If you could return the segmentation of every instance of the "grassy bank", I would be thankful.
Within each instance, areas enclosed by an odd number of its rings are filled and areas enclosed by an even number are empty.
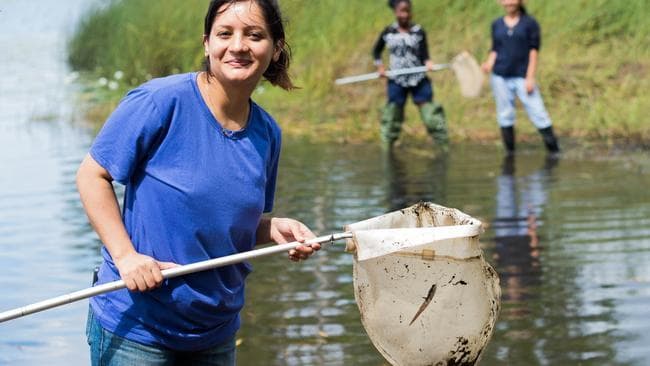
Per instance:
[[[650,4],[645,0],[610,1],[606,0],[529,0],[528,9],[540,22],[543,32],[540,69],[537,78],[559,134],[596,139],[650,141],[650,99],[644,93],[650,86],[650,23],[643,17],[650,12]],[[285,0],[281,2],[288,22],[289,41],[294,51],[292,74],[301,89],[288,93],[264,83],[255,93],[254,99],[276,116],[287,134],[339,141],[376,139],[379,111],[384,102],[384,86],[379,80],[336,88],[332,81],[338,77],[373,71],[370,50],[380,30],[394,19],[384,1],[368,0],[343,1],[337,0]],[[94,118],[101,121],[125,91],[151,77],[199,69],[202,61],[201,34],[207,0],[159,0],[153,7],[150,0],[121,0],[89,12],[70,41],[69,60],[73,68],[84,72],[93,88]],[[481,60],[489,48],[489,23],[502,12],[496,1],[476,0],[414,0],[415,20],[426,28],[432,58],[436,62],[446,62],[462,50],[468,50]],[[496,139],[497,130],[494,119],[494,103],[487,87],[479,99],[465,99],[461,97],[453,75],[449,70],[432,74],[437,99],[445,105],[453,139]],[[415,110],[409,106],[404,134],[422,137],[424,132]],[[519,112],[519,131],[534,135],[534,129]]]

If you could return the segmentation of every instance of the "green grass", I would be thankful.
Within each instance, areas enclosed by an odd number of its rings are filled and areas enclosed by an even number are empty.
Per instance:
[[[650,124],[645,120],[650,113],[650,99],[643,93],[649,89],[650,51],[650,23],[643,17],[650,12],[650,2],[643,0],[612,1],[608,0],[537,0],[528,2],[528,9],[540,22],[543,32],[538,81],[559,134],[597,139],[650,141]],[[287,93],[266,83],[253,97],[276,117],[287,134],[338,141],[357,141],[377,138],[379,111],[384,103],[384,88],[380,80],[337,87],[332,82],[337,77],[374,71],[370,55],[372,45],[382,28],[394,20],[392,13],[382,0],[283,0],[282,5],[287,24],[288,40],[294,52],[291,72],[301,89]],[[94,78],[102,76],[111,79],[117,69],[124,73],[117,90],[106,94],[103,103],[112,107],[126,89],[137,85],[151,77],[199,69],[202,61],[201,37],[203,16],[207,6],[206,0],[121,0],[89,12],[70,41],[69,54],[70,65]],[[468,50],[481,61],[489,47],[489,24],[503,12],[497,2],[488,0],[414,0],[415,21],[423,25],[427,32],[433,62],[446,62],[462,50]],[[456,139],[491,139],[497,136],[493,102],[488,87],[479,99],[462,99],[451,71],[433,73],[436,97],[446,108],[452,137]],[[424,131],[413,107],[408,107],[405,134],[423,137]],[[523,134],[534,134],[535,130],[520,111],[518,127]],[[105,112],[96,117],[101,120]]]

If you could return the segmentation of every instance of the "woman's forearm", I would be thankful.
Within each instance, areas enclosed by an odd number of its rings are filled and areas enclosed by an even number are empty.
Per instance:
[[[271,223],[272,217],[262,217],[258,226],[256,233],[256,245],[268,243],[272,241],[271,234]]]
[[[100,239],[115,261],[130,254],[134,254],[135,250],[122,221],[119,205],[112,186],[110,174],[88,154],[84,159],[77,173],[76,181],[81,200],[90,222]]]
[[[303,243],[307,240],[316,237],[309,228],[302,223],[296,220],[288,218],[282,218],[262,217],[258,226],[256,233],[256,244],[262,244],[272,242],[282,244],[297,241]],[[292,261],[296,261],[307,258],[316,251],[320,250],[320,244],[316,243],[308,245],[300,246],[288,251],[289,257]]]

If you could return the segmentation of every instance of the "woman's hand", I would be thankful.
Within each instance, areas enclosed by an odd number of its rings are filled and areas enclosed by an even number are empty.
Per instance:
[[[536,84],[535,79],[531,77],[527,77],[525,80],[525,87],[528,94],[532,94],[534,92]]]
[[[311,230],[305,225],[297,220],[286,218],[272,218],[270,222],[270,238],[278,244],[282,244],[294,241],[304,242],[315,237]],[[293,261],[298,261],[302,259],[306,259],[321,248],[320,244],[316,243],[315,244],[305,245],[301,245],[289,251],[289,258]]]
[[[148,256],[133,252],[118,259],[115,259],[114,262],[119,272],[121,278],[125,283],[127,288],[131,291],[146,291],[151,290],[160,286],[164,280],[162,275],[161,270],[172,268],[178,265],[170,262],[159,262]]]
[[[432,71],[433,71],[434,67],[434,63],[430,60],[427,60],[425,63],[425,65],[427,69],[427,70]]]

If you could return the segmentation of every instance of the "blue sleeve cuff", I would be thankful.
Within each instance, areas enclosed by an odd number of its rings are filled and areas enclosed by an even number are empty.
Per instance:
[[[121,171],[117,165],[111,164],[108,161],[108,159],[104,158],[94,147],[90,149],[89,153],[92,158],[109,173],[112,179],[119,183],[123,185],[127,185],[129,179],[127,174]]]

